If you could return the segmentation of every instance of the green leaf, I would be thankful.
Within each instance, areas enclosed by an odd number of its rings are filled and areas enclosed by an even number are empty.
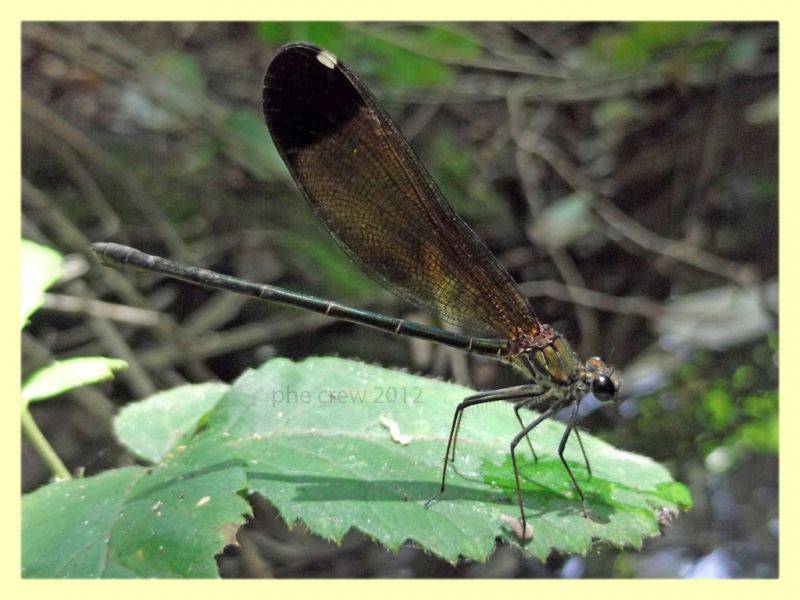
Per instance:
[[[248,508],[238,492],[258,492],[275,505],[289,525],[301,520],[311,531],[336,542],[355,527],[394,551],[409,540],[450,561],[488,559],[498,538],[519,545],[505,521],[518,516],[507,445],[519,428],[510,406],[500,403],[466,411],[455,464],[448,469],[446,494],[427,510],[423,503],[438,490],[443,454],[454,406],[472,391],[458,386],[336,358],[317,358],[298,363],[279,358],[245,374],[231,386],[187,386],[150,399],[120,419],[123,440],[150,458],[162,457],[166,464],[152,469],[128,468],[92,478],[50,485],[23,498],[23,575],[27,577],[209,577],[215,574],[213,556],[229,543]],[[548,420],[532,436],[540,461],[519,454],[526,512],[533,528],[533,538],[521,551],[544,560],[552,549],[583,554],[597,540],[638,547],[643,537],[659,534],[658,515],[691,505],[686,487],[672,481],[665,469],[646,458],[618,450],[585,434],[581,436],[592,460],[594,476],[589,480],[574,438],[565,453],[586,495],[591,519],[585,519],[555,451],[564,426]],[[203,429],[195,438],[180,438],[189,429]]]
[[[290,41],[290,37],[289,24],[280,22],[262,22],[255,25],[255,32],[259,40],[264,44],[284,44]]]
[[[427,50],[448,60],[467,60],[477,57],[480,53],[480,42],[473,36],[469,30],[452,24],[444,26],[429,25],[421,28],[418,33],[420,44],[424,44]]]
[[[381,29],[359,29],[360,37],[359,53],[363,58],[364,54],[375,56],[373,60],[360,60],[359,72],[377,77],[389,88],[418,88],[445,87],[453,81],[453,72],[448,62],[470,60],[479,54],[480,46],[467,32],[456,27],[435,26],[389,27]]]
[[[22,399],[24,404],[49,398],[74,388],[95,383],[113,378],[115,371],[127,368],[127,363],[122,360],[103,357],[78,357],[60,361],[36,371],[27,379],[22,388]]]
[[[725,389],[716,387],[710,390],[706,393],[702,400],[702,405],[706,412],[711,428],[718,430],[723,430],[730,426],[735,420],[737,416],[737,412],[731,400],[729,393]]]
[[[633,23],[628,25],[629,31],[628,35],[636,41],[639,46],[652,50],[688,43],[700,33],[709,26],[705,23],[698,21],[679,21],[675,22],[665,21],[649,21],[645,22]]]
[[[247,502],[238,494],[246,485],[243,465],[218,444],[198,442],[164,468],[150,470],[140,467],[128,467],[86,479],[70,480],[48,485],[22,498],[22,576],[28,578],[169,577],[217,577],[217,567],[214,557],[228,544],[234,542],[234,534],[250,511]]]
[[[452,70],[446,63],[450,61],[467,61],[480,53],[480,44],[468,31],[457,26],[421,25],[362,29],[357,25],[334,22],[293,22],[289,23],[261,23],[256,26],[256,34],[264,44],[279,45],[294,41],[305,41],[315,44],[332,52],[355,68],[363,77],[379,79],[386,87],[405,88],[440,87],[452,82]]]
[[[587,47],[590,54],[600,59],[614,69],[621,71],[631,71],[639,69],[654,61],[659,53],[666,49],[675,48],[679,51],[664,54],[667,61],[677,62],[681,60],[685,51],[693,45],[708,26],[702,22],[680,22],[653,21],[649,22],[633,22],[607,29],[601,29],[590,41]]]
[[[752,420],[742,425],[732,438],[747,448],[757,451],[772,454],[777,454],[779,447],[779,423],[777,414],[773,414],[761,420]]]
[[[751,388],[756,382],[758,378],[758,371],[752,364],[738,366],[731,377],[731,384],[734,390],[741,391]]]
[[[415,88],[444,87],[452,81],[452,72],[449,66],[435,59],[420,54],[412,50],[397,46],[381,38],[364,37],[363,44],[366,51],[378,57],[377,62],[371,70],[367,64],[364,72],[375,71],[376,75],[380,77],[384,84],[392,88]]]
[[[263,118],[254,111],[249,109],[238,109],[231,112],[225,120],[223,124],[227,134],[225,141],[224,150],[227,156],[257,178],[264,180],[274,178],[277,174],[286,172],[283,162],[264,128]]]
[[[22,240],[21,247],[21,328],[25,327],[31,314],[41,307],[44,301],[44,293],[47,288],[60,278],[62,271],[62,256],[54,250],[27,240]]]
[[[302,23],[292,23],[290,27],[292,36],[290,40],[303,40],[308,41],[322,48],[333,52],[337,54],[352,47],[354,42],[352,33],[348,31],[348,25],[344,23],[334,22],[304,22]]]
[[[318,357],[298,364],[279,358],[243,375],[231,388],[208,419],[206,435],[217,438],[248,464],[249,488],[273,502],[289,525],[300,520],[315,534],[338,541],[352,528],[357,528],[394,551],[409,539],[451,562],[460,558],[487,560],[498,536],[515,545],[516,539],[504,524],[504,519],[517,517],[512,471],[508,462],[508,444],[520,428],[509,405],[488,405],[465,413],[454,468],[448,469],[448,487],[442,499],[426,510],[423,503],[437,491],[448,431],[456,404],[473,391],[462,387],[340,359]],[[593,464],[594,477],[589,481],[574,439],[565,452],[585,492],[593,520],[584,519],[556,453],[564,425],[548,420],[531,437],[541,461],[525,460],[522,469],[526,508],[535,536],[522,550],[543,560],[552,550],[585,553],[595,539],[639,547],[644,536],[658,535],[657,510],[678,508],[673,498],[685,493],[664,468],[644,457],[623,452],[585,434],[582,438]],[[396,442],[385,423],[396,423],[401,436],[412,436],[407,446]]]
[[[348,30],[348,24],[337,22],[266,22],[256,25],[256,34],[264,44],[273,45],[280,45],[300,41],[313,43],[338,55],[343,52],[347,53],[359,42]]]
[[[176,447],[179,441],[196,429],[202,417],[215,406],[228,389],[227,385],[220,383],[201,384],[181,386],[152,396],[143,401],[126,405],[114,419],[114,431],[119,440],[135,454],[153,463],[159,463],[164,459],[168,451]]]

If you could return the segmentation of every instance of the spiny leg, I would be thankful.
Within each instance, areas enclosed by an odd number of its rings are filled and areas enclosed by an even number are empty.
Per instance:
[[[458,433],[460,429],[463,410],[458,413],[458,417],[455,426],[454,430],[451,429],[451,434],[453,437],[453,442],[452,444],[450,458],[449,457],[450,462],[455,462],[455,454],[456,444]]]
[[[586,510],[584,495],[573,474],[563,454],[569,435],[574,428],[578,413],[580,402],[575,402],[573,410],[566,428],[559,444],[558,451],[559,456],[570,477],[573,485],[581,500],[581,509],[584,517],[588,518],[588,514]]]
[[[556,413],[556,406],[549,408],[531,423],[523,428],[513,439],[510,445],[510,449],[515,480],[516,488],[522,523],[522,542],[526,542],[525,536],[527,529],[527,522],[525,516],[518,468],[515,453],[516,447],[521,439],[527,436],[529,432],[542,422]]]
[[[527,407],[529,404],[529,400],[525,400],[515,404],[514,409],[515,414],[518,421],[521,429],[526,428],[524,424],[519,413],[520,409]],[[529,436],[526,434],[525,438],[528,444],[534,459],[534,461],[538,462],[538,457],[533,447]]]
[[[479,399],[493,399],[490,401],[509,400],[524,398],[526,403],[544,393],[537,385],[528,384],[495,390],[492,390],[472,395],[466,398],[463,402]],[[449,462],[454,462],[455,458],[455,450],[458,434],[460,429],[463,412],[457,408],[458,416],[454,431],[450,430],[453,438]],[[523,426],[520,420],[521,426]]]
[[[467,408],[475,405],[517,398],[530,397],[532,387],[534,393],[538,393],[538,387],[535,388],[529,385],[524,385],[503,389],[479,393],[468,397],[461,402],[457,407],[454,413],[443,462],[441,485],[439,491],[426,502],[425,507],[429,506],[444,493],[445,485],[447,464],[452,450],[453,460],[455,455],[455,442],[463,411]]]
[[[580,436],[579,431],[576,426],[573,430],[576,437],[580,446],[589,478],[590,480],[592,477],[592,472],[589,460]]]

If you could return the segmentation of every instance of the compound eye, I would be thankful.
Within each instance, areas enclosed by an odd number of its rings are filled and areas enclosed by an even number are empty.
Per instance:
[[[595,397],[599,400],[605,402],[613,399],[616,393],[616,388],[611,378],[605,375],[597,375],[592,382],[592,391]]]

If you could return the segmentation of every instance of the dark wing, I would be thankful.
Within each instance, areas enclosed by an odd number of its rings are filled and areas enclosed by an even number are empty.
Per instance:
[[[435,311],[446,321],[477,333],[513,338],[520,329],[534,335],[541,326],[515,283],[475,233],[455,214],[402,135],[365,85],[332,54],[309,44],[294,44],[283,47],[269,65],[264,82],[264,113],[270,133],[289,170],[316,213],[348,255],[388,290],[415,304]]]

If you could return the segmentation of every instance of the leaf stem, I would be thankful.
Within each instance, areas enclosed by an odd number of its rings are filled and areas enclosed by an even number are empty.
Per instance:
[[[42,459],[48,466],[53,475],[59,479],[65,480],[72,479],[72,476],[56,452],[47,440],[33,418],[27,406],[22,409],[21,420],[23,431],[27,434],[28,438]]]

